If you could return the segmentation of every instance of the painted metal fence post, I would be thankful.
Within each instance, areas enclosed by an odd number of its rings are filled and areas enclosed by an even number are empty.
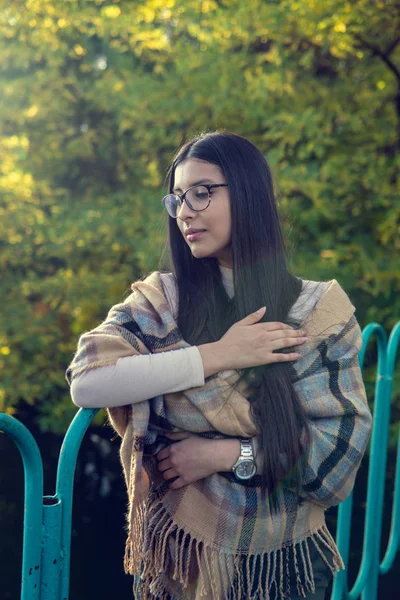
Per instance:
[[[16,444],[21,454],[24,467],[24,516],[21,600],[68,600],[69,591],[70,550],[73,484],[77,456],[84,434],[99,409],[79,409],[68,429],[61,449],[57,472],[56,491],[55,496],[43,496],[43,467],[39,449],[33,437],[26,427],[13,417],[0,413],[0,430],[7,434]]]
[[[61,448],[57,472],[56,489],[56,496],[59,497],[63,505],[63,509],[61,529],[61,553],[62,567],[60,579],[60,600],[67,600],[69,591],[70,552],[72,514],[73,486],[76,463],[78,453],[83,437],[95,415],[98,413],[98,409],[79,409],[68,430]]]
[[[43,466],[38,446],[27,428],[13,417],[0,413],[0,432],[6,433],[16,444],[21,454],[24,468],[24,520],[21,600],[68,600],[69,592],[70,553],[73,485],[77,456],[84,435],[99,409],[80,409],[71,423],[62,444],[58,465],[55,496],[43,496]],[[367,506],[364,531],[363,552],[358,574],[353,589],[348,590],[347,571],[340,571],[334,582],[331,600],[356,600],[361,596],[363,600],[377,600],[378,576],[385,574],[392,566],[400,545],[400,432],[398,442],[390,538],[382,562],[380,562],[380,543],[390,418],[390,408],[396,357],[400,340],[400,322],[398,322],[388,340],[385,332],[379,324],[371,323],[363,331],[363,345],[358,359],[362,368],[367,344],[374,335],[378,346],[378,360],[375,393],[373,433],[372,431],[367,493]],[[339,507],[337,534],[337,543],[345,563],[348,565],[352,509],[352,494]]]
[[[21,594],[21,600],[41,600],[40,584],[41,580],[41,551],[42,517],[43,473],[42,461],[38,447],[33,437],[26,427],[13,417],[0,413],[0,431],[6,432],[19,449],[23,461],[24,471],[24,519]]]

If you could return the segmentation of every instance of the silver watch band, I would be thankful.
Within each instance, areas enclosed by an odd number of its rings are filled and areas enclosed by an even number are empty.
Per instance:
[[[252,442],[251,438],[241,438],[240,441],[241,446],[241,450],[240,457],[247,458],[254,458],[254,454]]]
[[[256,471],[256,466],[254,454],[253,450],[252,439],[240,438],[240,454],[237,460],[233,466],[232,470],[235,476],[239,481],[243,481],[251,479],[255,475]]]

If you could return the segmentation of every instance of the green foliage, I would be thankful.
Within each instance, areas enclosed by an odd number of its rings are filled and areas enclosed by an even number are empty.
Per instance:
[[[146,272],[157,267],[166,234],[166,220],[160,201],[167,166],[175,148],[190,135],[205,129],[226,128],[249,138],[263,150],[274,171],[282,216],[291,246],[294,273],[313,280],[337,278],[357,306],[360,324],[376,321],[391,329],[400,314],[400,235],[399,168],[400,126],[399,5],[393,0],[316,1],[162,0],[81,1],[75,0],[0,1],[0,129],[0,240],[1,311],[0,322],[0,410],[13,411],[21,401],[36,405],[42,428],[63,432],[74,411],[63,375],[81,332],[95,326],[128,290],[130,283]]]

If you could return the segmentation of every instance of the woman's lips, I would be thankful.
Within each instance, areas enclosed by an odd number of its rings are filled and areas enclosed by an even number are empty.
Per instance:
[[[188,234],[187,237],[188,241],[192,241],[197,239],[200,236],[206,232],[205,230],[203,231],[196,232],[192,234]]]

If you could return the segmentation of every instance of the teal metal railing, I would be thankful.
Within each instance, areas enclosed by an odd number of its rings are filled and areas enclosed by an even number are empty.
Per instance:
[[[39,449],[34,439],[26,427],[13,417],[0,413],[0,430],[7,434],[15,442],[23,459],[25,487],[23,545],[21,591],[21,600],[67,600],[69,593],[70,551],[73,485],[77,456],[83,437],[98,409],[80,409],[68,429],[61,448],[58,464],[55,496],[43,496],[43,468]]]
[[[60,452],[54,496],[43,496],[43,466],[38,446],[27,428],[13,417],[0,413],[0,430],[13,439],[21,454],[24,467],[25,492],[21,600],[67,600],[69,593],[70,552],[73,484],[77,456],[83,437],[98,410],[80,409],[68,429]],[[398,441],[391,528],[388,544],[382,562],[380,549],[391,402],[394,372],[400,337],[400,321],[393,329],[389,338],[382,327],[375,323],[369,324],[363,331],[363,343],[359,357],[360,365],[363,365],[366,348],[372,337],[377,339],[378,357],[374,409],[374,420],[371,441],[366,510],[362,557],[357,578],[352,589],[348,589],[347,570],[339,572],[334,581],[331,600],[377,600],[377,593],[379,576],[388,572],[391,568],[400,544],[400,434]],[[338,513],[337,543],[345,564],[348,565],[352,512],[352,494],[340,505]]]
[[[379,324],[371,323],[363,331],[363,343],[359,357],[361,368],[363,365],[366,348],[372,336],[376,336],[378,349],[378,360],[376,377],[373,428],[371,438],[370,461],[368,475],[367,496],[362,559],[357,577],[352,589],[348,591],[347,571],[341,571],[335,578],[331,600],[355,600],[361,596],[363,600],[376,600],[377,596],[379,575],[387,573],[391,567],[399,547],[400,534],[400,431],[398,438],[391,529],[388,545],[382,563],[380,559],[384,493],[390,419],[390,410],[395,366],[400,337],[400,321],[392,330],[389,340],[384,330]],[[351,526],[352,504],[353,493],[339,507],[337,533],[337,544],[346,565],[348,563]]]

